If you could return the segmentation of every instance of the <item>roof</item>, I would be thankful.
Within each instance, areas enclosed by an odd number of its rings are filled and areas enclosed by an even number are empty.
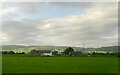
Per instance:
[[[83,52],[79,51],[72,51],[74,52],[70,52],[70,54],[81,54]]]
[[[82,51],[71,51],[71,53],[77,53]]]
[[[43,53],[50,53],[52,51],[50,50],[38,50],[38,52]]]

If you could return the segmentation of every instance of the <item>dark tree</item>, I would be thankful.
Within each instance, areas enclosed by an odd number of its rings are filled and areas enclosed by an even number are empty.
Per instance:
[[[89,52],[88,55],[91,55]]]
[[[95,55],[97,53],[93,52],[92,55]]]
[[[107,52],[107,56],[108,55],[111,53]]]
[[[13,51],[9,51],[8,54],[15,54],[15,52]]]
[[[65,55],[65,52],[61,52],[61,55]]]
[[[21,53],[17,52],[16,54],[25,54],[25,52],[19,52]]]
[[[20,53],[23,54],[25,54],[25,52]]]
[[[75,50],[71,47],[67,48],[66,48],[64,52],[66,52],[64,53],[68,55],[70,53],[68,52],[73,52]]]
[[[8,54],[8,52],[6,51],[2,51],[2,54]]]
[[[118,52],[118,57],[120,57],[120,52]]]
[[[52,54],[54,55],[58,55],[58,51],[53,51]]]

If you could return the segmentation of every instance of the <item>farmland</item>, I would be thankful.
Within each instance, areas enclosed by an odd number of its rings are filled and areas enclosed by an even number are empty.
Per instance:
[[[118,71],[118,58],[113,56],[109,57],[102,57],[104,56],[100,57],[77,57],[63,56],[59,57],[61,56],[55,57],[47,57],[35,56],[31,57],[27,55],[3,55],[2,60],[2,65],[3,73],[117,73]]]

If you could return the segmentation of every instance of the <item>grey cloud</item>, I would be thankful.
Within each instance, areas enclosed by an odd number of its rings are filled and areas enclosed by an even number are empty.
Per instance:
[[[34,13],[37,13],[39,10],[38,10],[40,7],[42,7],[45,3],[42,2],[5,2],[5,3],[4,2],[2,7],[3,7],[3,10],[4,8],[8,8],[8,7],[16,7],[23,12],[22,13],[26,13],[26,14],[34,14]],[[20,13],[21,13],[21,12]]]
[[[83,6],[83,7],[80,8],[85,8],[84,10],[87,11],[83,14],[77,15],[73,15],[60,18],[53,18],[41,20],[32,20],[26,19],[19,21],[4,21],[3,24],[3,33],[7,35],[8,35],[9,41],[3,41],[3,44],[24,44],[31,45],[35,44],[40,45],[64,45],[77,46],[81,46],[84,41],[86,43],[86,47],[95,47],[113,45],[117,45],[117,38],[101,38],[104,37],[111,37],[115,35],[117,35],[117,27],[118,29],[117,20],[117,13],[114,13],[118,11],[117,10],[116,4],[112,4],[112,5],[108,3],[106,4],[97,4],[91,3],[93,4],[86,3],[84,7],[84,5],[84,4],[79,6]],[[56,4],[58,3],[50,3],[53,5],[55,4],[56,6],[58,5],[59,7],[61,6],[62,8],[67,6],[72,9],[72,3],[68,4],[66,3]],[[76,7],[80,4],[78,3],[77,3]],[[103,6],[107,6],[108,7],[103,7]],[[89,8],[88,10],[87,7]],[[88,4],[88,6],[86,5]],[[74,5],[73,7],[75,7]],[[61,5],[62,4],[64,5]],[[110,6],[112,7],[109,7]],[[113,11],[115,12],[112,12]]]
[[[50,2],[49,4],[53,6],[59,7],[62,8],[60,7],[70,9],[72,8],[73,9],[78,9],[79,11],[79,7],[81,9],[89,8],[93,6],[92,2]]]

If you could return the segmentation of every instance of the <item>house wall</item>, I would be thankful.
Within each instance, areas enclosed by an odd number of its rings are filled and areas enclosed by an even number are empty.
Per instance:
[[[46,55],[51,56],[52,56],[52,52],[48,53],[44,53],[40,54],[43,56],[48,56]]]
[[[81,56],[82,54],[82,52],[70,52],[69,55],[74,56]]]

